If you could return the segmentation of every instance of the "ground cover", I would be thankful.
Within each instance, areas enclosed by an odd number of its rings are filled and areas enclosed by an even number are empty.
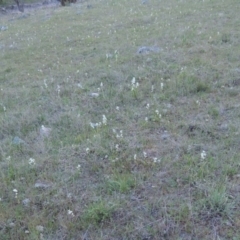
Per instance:
[[[67,7],[51,6],[34,9],[25,9],[24,13],[14,12],[0,15],[0,212],[0,239],[188,239],[240,239],[239,187],[240,179],[239,151],[240,147],[240,104],[239,100],[240,74],[240,33],[239,4],[237,0],[220,1],[214,0],[196,1],[121,0],[80,1]]]

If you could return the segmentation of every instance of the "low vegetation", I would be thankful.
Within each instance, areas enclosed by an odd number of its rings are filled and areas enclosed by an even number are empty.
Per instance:
[[[155,240],[164,239],[207,239],[240,239],[240,187],[240,109],[239,94],[240,86],[239,43],[240,35],[239,2],[235,0],[176,1],[142,0],[92,0],[79,2],[65,7],[45,5],[38,9],[28,8],[24,13],[16,12],[0,13],[0,218],[0,239],[66,239],[104,240],[123,239]]]

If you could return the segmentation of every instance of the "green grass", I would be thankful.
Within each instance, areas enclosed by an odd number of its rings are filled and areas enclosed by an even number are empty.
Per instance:
[[[237,0],[167,1],[150,0],[145,4],[137,0],[94,0],[86,2],[79,0],[77,4],[64,7],[45,6],[37,9],[26,9],[24,13],[12,12],[0,15],[0,220],[0,239],[139,239],[157,240],[162,239],[240,239],[239,157],[240,135],[239,72],[240,38],[239,4]],[[144,46],[157,50],[138,54],[138,49]],[[48,136],[42,132],[41,125],[51,129]]]

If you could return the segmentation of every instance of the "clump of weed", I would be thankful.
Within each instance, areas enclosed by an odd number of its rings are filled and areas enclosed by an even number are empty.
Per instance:
[[[106,186],[105,186],[108,193],[113,193],[114,191],[122,193],[125,193],[129,191],[136,186],[136,181],[133,175],[131,174],[117,174],[112,177],[108,178],[106,182]]]
[[[100,200],[100,201],[89,204],[83,215],[82,219],[84,220],[85,225],[89,225],[91,224],[98,225],[109,219],[110,219],[111,215],[116,207],[117,206],[113,204],[105,201],[104,200]]]
[[[204,198],[203,198],[198,202],[198,206],[200,213],[201,216],[205,219],[209,220],[214,218],[223,217],[229,217],[232,215],[233,211],[234,204],[232,200],[230,200],[226,191],[226,187],[217,187],[215,188],[211,187],[206,193]]]

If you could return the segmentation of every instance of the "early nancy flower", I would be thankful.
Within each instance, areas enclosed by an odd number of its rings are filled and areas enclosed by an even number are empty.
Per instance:
[[[137,87],[138,89],[139,84],[138,81],[137,83],[135,78],[134,76],[131,82],[132,86],[131,91],[134,91]]]
[[[107,125],[107,119],[105,115],[103,115],[102,118],[102,123],[105,125]]]
[[[154,163],[158,163],[162,161],[156,157],[154,157],[153,160]]]
[[[152,93],[154,90],[154,85],[152,85],[151,90]]]
[[[74,215],[73,211],[69,210],[68,211],[68,215],[74,216]]]
[[[18,190],[17,189],[13,189],[13,191],[15,194],[15,198],[17,198],[18,194]]]
[[[201,158],[203,161],[206,157],[206,152],[203,150],[201,153]]]
[[[163,90],[164,85],[161,81],[161,90]]]
[[[29,165],[35,165],[36,164],[35,159],[31,158],[29,160]]]

